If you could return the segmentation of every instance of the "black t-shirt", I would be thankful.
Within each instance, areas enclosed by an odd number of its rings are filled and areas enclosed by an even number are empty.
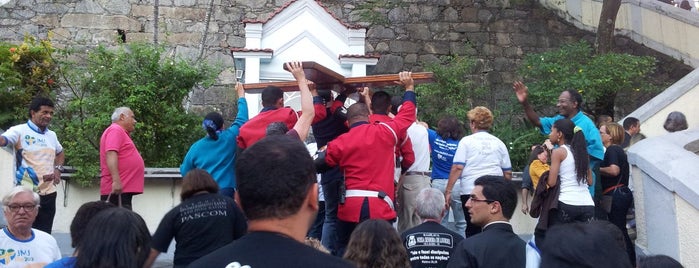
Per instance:
[[[446,267],[450,257],[456,247],[464,238],[460,235],[450,230],[438,223],[428,221],[405,231],[401,236],[403,244],[407,251],[412,268]]]
[[[241,267],[247,265],[252,268],[304,268],[315,267],[334,268],[353,267],[351,264],[337,257],[322,252],[284,235],[270,232],[252,232],[239,239],[205,256],[190,264],[189,268],[222,268],[234,263],[240,264],[231,267]]]
[[[601,182],[603,190],[620,183],[628,186],[629,180],[629,165],[626,153],[624,152],[623,148],[618,145],[610,145],[606,150],[604,157],[604,159],[600,165],[600,167],[608,167],[613,164],[618,166],[620,169],[618,176],[608,176],[600,174],[602,179]]]
[[[236,204],[233,199],[217,194],[208,193],[192,196],[171,210],[164,216],[152,238],[152,248],[162,252],[166,252],[171,241],[174,237],[176,241],[176,246],[173,264],[178,265],[186,265],[199,258],[243,236],[247,229],[246,218]]]

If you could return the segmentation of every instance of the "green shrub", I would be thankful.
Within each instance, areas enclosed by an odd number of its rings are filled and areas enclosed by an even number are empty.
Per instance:
[[[185,112],[182,102],[193,87],[202,83],[206,86],[211,86],[217,72],[209,66],[163,55],[164,47],[155,45],[134,43],[127,45],[121,45],[115,49],[98,47],[88,52],[84,60],[64,62],[64,70],[69,70],[66,76],[70,91],[70,96],[65,106],[55,118],[58,135],[66,149],[66,164],[77,168],[76,178],[83,185],[90,185],[99,175],[99,143],[102,132],[111,124],[110,116],[116,107],[127,106],[133,110],[138,122],[135,130],[131,135],[144,160],[146,166],[155,167],[174,167],[179,165],[189,146],[204,134],[199,126],[201,118]]]

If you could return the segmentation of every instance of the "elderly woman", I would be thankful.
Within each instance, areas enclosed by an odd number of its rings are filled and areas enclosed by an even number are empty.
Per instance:
[[[619,228],[623,234],[627,250],[631,263],[635,264],[636,257],[634,247],[630,240],[626,226],[626,219],[627,211],[633,203],[633,196],[631,191],[628,187],[629,181],[629,165],[626,154],[621,146],[625,137],[623,127],[616,123],[606,123],[600,126],[600,134],[606,150],[603,161],[600,167],[602,189],[604,189],[601,204],[602,208],[607,212],[609,221]]]
[[[469,197],[474,187],[474,181],[478,178],[486,175],[503,176],[508,180],[512,178],[511,164],[509,154],[505,145],[502,141],[488,132],[493,123],[493,113],[486,107],[478,106],[468,112],[469,126],[472,134],[461,139],[457,147],[453,160],[445,193],[445,199],[450,200],[454,184],[459,179],[461,183],[461,191],[460,200],[465,204]],[[470,223],[470,215],[464,206],[463,211],[467,225],[465,234],[467,238],[480,232],[481,228]]]
[[[201,169],[192,169],[183,179],[181,195],[182,202],[167,213],[161,221],[153,237],[151,252],[145,267],[149,267],[161,252],[166,252],[172,239],[176,239],[176,246],[173,264],[177,267],[185,267],[195,260],[241,237],[247,231],[247,225],[245,217],[234,201],[230,198],[217,194],[218,186],[207,172]]]

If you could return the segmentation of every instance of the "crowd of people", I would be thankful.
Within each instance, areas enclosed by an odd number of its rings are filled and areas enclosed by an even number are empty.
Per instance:
[[[127,107],[116,108],[100,141],[100,201],[88,202],[78,210],[70,228],[74,255],[62,259],[56,241],[50,234],[55,208],[55,184],[59,182],[65,157],[55,133],[47,129],[53,113],[53,102],[41,97],[31,102],[29,121],[2,134],[0,145],[21,145],[16,188],[2,199],[3,211],[9,225],[0,232],[0,267],[150,267],[175,239],[174,267],[630,267],[662,267],[674,261],[663,256],[638,258],[627,228],[627,214],[634,208],[626,149],[640,138],[640,122],[629,116],[622,125],[606,121],[597,126],[582,110],[582,96],[575,90],[562,91],[557,101],[558,115],[541,118],[528,102],[528,88],[521,82],[514,82],[513,89],[526,117],[547,137],[533,147],[522,183],[521,212],[538,218],[533,238],[527,242],[513,232],[512,218],[520,199],[513,183],[510,156],[505,143],[489,132],[495,119],[488,107],[476,106],[466,114],[470,135],[464,136],[464,125],[454,115],[440,119],[435,130],[417,119],[417,99],[411,72],[399,72],[396,83],[406,90],[397,103],[388,92],[359,88],[360,100],[345,108],[349,88],[338,93],[319,89],[307,79],[301,62],[292,62],[285,65],[297,81],[301,97],[301,113],[284,106],[282,89],[271,86],[262,90],[262,112],[249,120],[243,84],[237,83],[238,112],[232,124],[225,129],[221,113],[208,113],[201,124],[207,135],[193,144],[182,162],[181,203],[166,213],[152,236],[140,215],[132,211],[133,197],[144,192],[144,162],[130,136],[136,126],[135,112]],[[686,120],[682,114],[671,114],[665,127],[669,131],[687,129]],[[312,156],[304,143],[311,129],[319,150]],[[456,223],[448,223],[449,213]]]

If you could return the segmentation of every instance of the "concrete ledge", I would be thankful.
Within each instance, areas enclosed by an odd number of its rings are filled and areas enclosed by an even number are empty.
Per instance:
[[[664,136],[649,138],[640,141],[631,147],[628,152],[629,160],[630,164],[639,167],[646,173],[669,191],[675,193],[692,205],[695,209],[699,209],[699,181],[695,177],[699,172],[699,156],[685,149],[684,146],[689,143],[694,141],[699,140],[699,128],[692,129],[668,134]]]

